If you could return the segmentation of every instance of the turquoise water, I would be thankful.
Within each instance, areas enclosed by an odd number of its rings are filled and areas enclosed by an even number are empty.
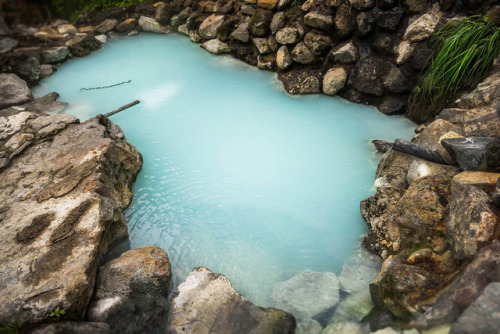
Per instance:
[[[378,160],[368,140],[376,138],[389,140],[411,138],[414,125],[401,117],[388,117],[367,106],[351,104],[341,99],[322,96],[293,97],[285,93],[273,74],[261,71],[229,58],[209,55],[182,35],[142,35],[114,40],[89,57],[71,60],[34,90],[37,96],[56,90],[69,105],[65,111],[84,120],[99,113],[104,113],[139,98],[141,104],[110,118],[124,130],[128,140],[144,155],[144,166],[135,186],[133,204],[126,214],[132,248],[155,244],[165,248],[173,265],[175,284],[179,284],[195,266],[203,266],[226,275],[243,295],[259,305],[268,306],[273,287],[305,270],[339,272],[351,254],[361,235],[367,231],[359,212],[359,202],[373,193],[374,174]],[[132,82],[107,89],[86,91],[80,89],[114,84],[128,81]]]

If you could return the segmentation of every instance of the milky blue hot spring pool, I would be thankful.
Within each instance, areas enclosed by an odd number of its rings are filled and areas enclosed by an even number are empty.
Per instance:
[[[124,131],[128,140],[143,154],[144,166],[135,185],[133,203],[126,213],[132,249],[155,243],[166,250],[172,262],[175,284],[179,284],[195,266],[203,266],[226,275],[243,295],[261,306],[271,306],[270,295],[276,285],[306,270],[329,271],[338,274],[367,229],[360,215],[358,202],[374,193],[373,183],[378,160],[369,139],[410,139],[414,125],[401,117],[387,117],[371,107],[349,103],[343,99],[320,96],[293,97],[285,93],[274,74],[258,70],[228,57],[213,56],[180,35],[143,35],[112,40],[99,51],[85,58],[70,60],[35,89],[36,96],[55,90],[69,106],[65,111],[84,120],[97,114],[107,112],[136,99],[142,101],[139,105],[111,117]],[[80,90],[84,88],[110,85],[130,81],[129,83],[102,90]]]

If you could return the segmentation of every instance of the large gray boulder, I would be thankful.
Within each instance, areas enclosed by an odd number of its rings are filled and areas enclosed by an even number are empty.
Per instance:
[[[484,137],[459,137],[457,138],[451,138],[443,139],[441,142],[444,147],[455,161],[457,162],[461,169],[465,170],[484,169],[486,165],[485,157],[486,147],[495,139]]]
[[[14,318],[19,326],[44,321],[56,307],[64,308],[69,319],[82,319],[94,289],[94,283],[101,258],[110,246],[127,236],[127,227],[122,212],[132,201],[131,187],[142,165],[141,156],[133,146],[127,143],[124,135],[120,128],[103,116],[92,118],[80,125],[74,116],[60,114],[48,116],[25,112],[8,117],[2,123],[0,143],[2,156],[15,157],[1,168],[0,187],[1,218],[0,232],[2,239],[0,246],[0,285],[2,292],[2,306],[0,310],[0,324],[7,324]]]
[[[168,295],[171,277],[171,266],[166,252],[158,246],[148,246],[142,248],[131,250],[124,253],[118,258],[107,263],[101,268],[97,279],[95,297],[88,310],[88,320],[95,322],[104,322],[110,325],[113,330],[120,333],[141,333],[147,331],[163,328],[168,306]]]
[[[25,103],[32,99],[32,94],[25,81],[22,80],[15,74],[0,73],[0,109],[2,109],[14,105]]]
[[[293,316],[281,310],[270,308],[263,308],[256,306],[240,295],[231,285],[230,281],[222,275],[202,267],[193,270],[184,282],[177,289],[174,296],[169,317],[168,333],[216,333],[222,334],[237,333],[289,333],[293,333],[295,326],[295,320]]]

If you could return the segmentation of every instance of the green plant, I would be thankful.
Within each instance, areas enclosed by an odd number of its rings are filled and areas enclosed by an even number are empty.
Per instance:
[[[0,334],[17,334],[19,330],[19,326],[17,324],[13,323],[13,324],[8,325],[4,327],[0,327]]]
[[[435,40],[432,47],[434,57],[429,57],[430,66],[422,76],[412,93],[410,100],[409,113],[415,115],[414,119],[424,121],[433,116],[451,99],[457,95],[463,89],[477,84],[488,74],[492,67],[494,61],[500,52],[500,29],[488,16],[476,15],[465,19],[452,21],[447,24],[434,35]],[[418,113],[426,114],[419,117]]]
[[[58,320],[66,313],[64,309],[63,309],[58,306],[48,315],[52,318],[56,320]]]

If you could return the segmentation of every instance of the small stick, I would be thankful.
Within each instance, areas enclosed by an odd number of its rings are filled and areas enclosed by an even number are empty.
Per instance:
[[[138,100],[136,100],[123,106],[105,114],[104,115],[104,116],[109,117],[115,114],[131,107],[135,105],[140,103],[140,101]]]

